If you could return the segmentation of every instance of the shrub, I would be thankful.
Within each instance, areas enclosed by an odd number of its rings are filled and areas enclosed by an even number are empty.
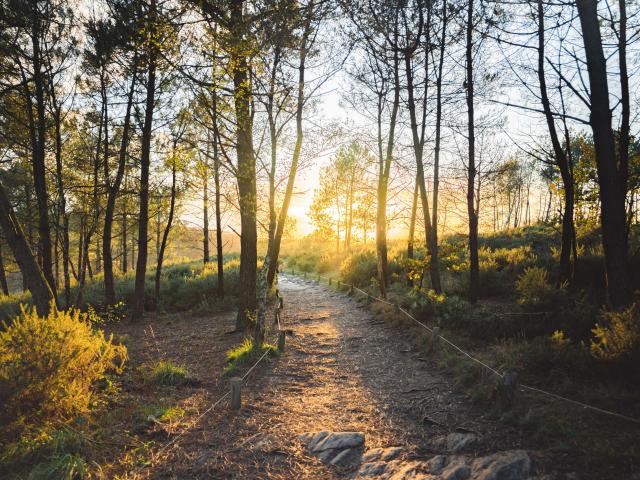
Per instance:
[[[4,325],[4,331],[0,333],[0,402],[3,406],[0,420],[16,433],[27,427],[41,425],[51,420],[65,420],[87,411],[95,401],[96,383],[104,378],[108,371],[121,372],[127,354],[125,346],[113,344],[111,338],[107,339],[102,331],[94,328],[85,314],[75,310],[65,312],[53,310],[46,318],[39,317],[34,309],[23,308],[21,313],[10,326]]]
[[[537,305],[548,299],[554,292],[553,286],[549,283],[547,271],[543,268],[539,267],[529,267],[519,276],[516,282],[516,289],[520,296],[519,303],[525,305]]]
[[[186,368],[168,361],[159,361],[151,368],[146,380],[158,385],[167,386],[173,386],[190,382],[191,378]]]
[[[632,359],[640,356],[640,318],[637,312],[636,305],[633,305],[626,310],[619,312],[612,311],[602,313],[602,322],[597,324],[593,330],[594,338],[591,342],[591,352],[597,358],[614,360],[625,359]]]
[[[224,370],[224,375],[233,375],[239,368],[257,360],[267,351],[271,354],[277,354],[277,350],[276,347],[267,343],[263,343],[259,348],[254,348],[253,341],[250,339],[245,339],[241,345],[233,348],[227,352],[227,365]]]
[[[350,284],[360,287],[368,286],[371,282],[371,279],[376,277],[377,270],[377,266],[375,253],[371,252],[361,252],[363,253],[354,254],[346,258],[343,262],[340,269],[340,274],[343,281]]]

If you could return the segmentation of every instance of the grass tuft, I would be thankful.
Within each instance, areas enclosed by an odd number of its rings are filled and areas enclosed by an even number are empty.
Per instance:
[[[158,361],[151,369],[148,376],[148,381],[157,385],[166,386],[173,386],[182,385],[190,382],[192,379],[188,371],[185,367],[175,364],[169,361]]]
[[[264,342],[259,348],[254,348],[253,341],[250,339],[245,339],[241,345],[233,348],[227,352],[227,365],[224,370],[224,375],[229,376],[233,375],[240,368],[256,361],[268,350],[268,355],[277,355],[278,352],[275,346]]]

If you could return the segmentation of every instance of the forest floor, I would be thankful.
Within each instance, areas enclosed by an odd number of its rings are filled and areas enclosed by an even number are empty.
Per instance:
[[[95,459],[101,466],[104,478],[196,479],[200,478],[277,479],[318,479],[347,478],[351,473],[327,466],[309,453],[297,437],[306,432],[329,431],[360,431],[366,435],[366,448],[402,446],[404,458],[422,460],[444,452],[434,441],[453,432],[474,433],[478,439],[463,452],[471,457],[524,448],[532,461],[532,478],[566,479],[621,478],[613,472],[589,471],[567,453],[540,450],[523,432],[495,421],[491,405],[476,403],[454,389],[452,379],[424,355],[409,332],[389,325],[348,295],[296,277],[281,275],[279,288],[284,298],[282,321],[290,331],[284,355],[266,358],[249,376],[243,388],[243,407],[238,411],[230,410],[227,398],[197,421],[198,417],[229,390],[228,379],[222,376],[226,350],[240,343],[243,335],[233,332],[234,314],[221,313],[204,317],[158,316],[140,324],[124,324],[114,327],[115,334],[130,336],[130,366],[121,392],[110,411],[114,429],[135,425],[119,436],[133,446],[129,448],[104,448]],[[163,387],[143,382],[145,364],[165,359],[186,366],[195,380],[178,387]]]

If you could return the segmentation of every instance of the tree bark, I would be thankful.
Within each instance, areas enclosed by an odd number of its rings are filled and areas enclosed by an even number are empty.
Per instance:
[[[136,266],[135,287],[132,314],[132,320],[138,320],[143,317],[145,304],[145,282],[148,252],[149,193],[150,151],[151,147],[153,115],[155,104],[156,76],[156,52],[153,46],[148,53],[148,71],[145,106],[145,117],[142,130],[141,147],[141,171],[139,200],[138,237],[138,254]],[[151,13],[155,15],[156,5],[155,0],[151,1]]]
[[[439,182],[439,170],[441,143],[442,96],[442,82],[444,55],[446,38],[447,16],[447,2],[444,0],[442,10],[442,27],[440,47],[440,54],[436,82],[436,117],[435,136],[433,190],[431,230],[429,238],[430,266],[430,275],[433,289],[438,293],[442,292],[439,263],[438,250],[438,204]]]
[[[117,169],[113,184],[109,183],[109,176],[105,174],[105,180],[107,188],[107,202],[105,211],[102,246],[104,269],[105,305],[113,305],[116,301],[113,266],[112,251],[112,232],[116,201],[124,175],[126,166],[126,159],[129,142],[129,135],[131,120],[131,116],[136,80],[136,74],[132,74],[131,84],[127,98],[127,104],[123,124],[122,139],[121,139]],[[123,270],[125,273],[127,269],[126,246],[126,214],[123,213]],[[134,65],[137,62],[134,56]],[[108,169],[108,165],[104,167]]]
[[[158,252],[156,273],[155,274],[155,296],[156,308],[159,308],[160,294],[160,288],[161,274],[164,254],[166,247],[173,220],[175,208],[176,190],[176,181],[177,173],[175,153],[177,141],[174,141],[173,150],[172,175],[172,180],[170,198],[170,204],[167,222],[162,235],[162,238]]]
[[[237,186],[238,184],[241,227],[241,248],[239,281],[242,287],[239,295],[238,312],[236,320],[236,330],[245,330],[250,324],[250,316],[256,311],[257,251],[256,197],[256,178],[251,109],[251,91],[245,34],[245,20],[243,16],[244,0],[230,0],[230,28],[232,47],[230,63],[232,67],[236,124]]]
[[[473,67],[473,23],[474,1],[469,0],[466,30],[466,97],[468,112],[468,178],[466,198],[469,228],[469,243],[470,265],[469,301],[475,303],[478,297],[479,279],[478,236],[478,215],[475,206],[475,183],[476,179],[475,148],[474,90]]]
[[[293,153],[292,160],[282,205],[279,212],[272,248],[269,254],[270,262],[267,277],[267,286],[270,288],[273,284],[277,270],[282,238],[292,196],[302,148],[303,134],[303,110],[305,98],[305,85],[306,63],[308,51],[308,41],[312,16],[312,12],[308,12],[305,27],[301,41],[298,71],[298,82],[296,116],[296,141]]]
[[[22,228],[11,205],[3,186],[0,183],[0,225],[3,230],[5,239],[11,250],[18,265],[26,286],[31,293],[37,311],[40,316],[47,316],[52,306],[55,309],[55,297],[52,290],[34,256],[27,242]]]
[[[9,295],[9,291],[6,273],[4,263],[1,246],[1,243],[0,246],[0,285],[2,289],[2,293],[5,295]]]
[[[564,189],[564,210],[562,222],[560,266],[560,284],[565,281],[573,282],[573,266],[571,260],[574,235],[574,185],[569,162],[565,150],[562,148],[556,128],[548,96],[544,69],[545,55],[545,28],[543,0],[538,0],[538,72],[537,70],[540,88],[541,101],[554,153],[554,159],[560,171]]]
[[[33,12],[33,20],[31,36],[33,50],[32,55],[33,77],[35,92],[36,111],[37,119],[36,126],[37,134],[36,143],[32,146],[33,152],[32,162],[33,170],[34,188],[36,196],[39,219],[38,223],[39,241],[38,251],[42,264],[42,271],[51,289],[55,290],[55,282],[52,267],[52,247],[48,207],[48,197],[46,179],[45,152],[46,142],[45,85],[42,69],[42,54],[40,46],[40,37],[42,33],[40,29],[40,16],[38,12]]]
[[[582,30],[590,87],[590,99],[591,103],[590,122],[593,133],[601,208],[602,239],[605,259],[608,300],[612,308],[622,308],[630,302],[631,296],[628,281],[627,263],[628,259],[628,246],[624,186],[616,160],[615,143],[612,127],[612,116],[610,107],[606,65],[599,25],[596,0],[579,0],[577,6]]]

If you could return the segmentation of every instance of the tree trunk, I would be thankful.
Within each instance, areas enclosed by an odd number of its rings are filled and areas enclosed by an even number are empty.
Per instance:
[[[176,159],[175,157],[176,141],[174,141],[173,150],[172,175],[172,180],[170,198],[170,206],[168,216],[167,223],[163,232],[157,258],[157,266],[155,276],[155,296],[156,308],[158,308],[160,303],[160,286],[162,266],[164,254],[166,247],[173,220],[175,208],[176,188]]]
[[[103,234],[102,248],[104,265],[104,275],[105,301],[106,305],[113,305],[116,301],[112,254],[112,232],[116,201],[124,175],[126,166],[126,158],[129,142],[129,135],[131,119],[131,114],[136,81],[136,75],[133,74],[127,99],[127,103],[123,125],[122,137],[120,146],[117,171],[113,184],[110,184],[108,176],[105,176],[105,181],[107,185],[107,202],[105,212]],[[122,243],[123,247],[123,253],[122,269],[125,274],[127,269],[126,222],[126,213],[123,213],[123,239]],[[135,56],[134,58],[134,64],[136,63]]]
[[[205,264],[210,261],[210,243],[209,212],[209,190],[208,177],[209,173],[208,164],[209,147],[207,142],[207,151],[205,157],[205,173],[203,177],[203,263]]]
[[[469,291],[469,301],[475,303],[478,297],[479,277],[478,238],[478,214],[475,207],[475,183],[476,179],[475,148],[474,94],[473,71],[473,16],[474,0],[469,0],[466,30],[466,97],[468,112],[468,161],[467,208],[469,227],[470,276]]]
[[[153,114],[155,105],[156,73],[156,49],[152,47],[149,52],[148,63],[148,74],[145,107],[145,117],[142,130],[141,147],[141,174],[140,181],[138,231],[138,254],[136,266],[135,287],[132,314],[132,320],[138,320],[143,317],[145,304],[145,281],[148,253],[149,194],[150,151],[151,147]],[[155,13],[156,1],[152,0],[151,5],[152,13]]]
[[[573,266],[571,262],[571,256],[574,233],[574,185],[569,163],[565,150],[562,148],[556,128],[549,101],[544,70],[545,56],[545,29],[543,0],[538,0],[538,78],[540,87],[541,101],[554,153],[554,159],[560,171],[564,192],[564,210],[562,222],[560,266],[560,284],[564,281],[573,282]]]
[[[243,0],[230,0],[230,32],[233,45],[231,62],[233,77],[236,126],[237,183],[238,187],[241,227],[241,248],[239,282],[242,287],[240,292],[236,325],[236,330],[245,330],[250,324],[250,316],[256,311],[257,251],[256,199],[256,178],[251,109],[251,91],[247,48],[243,48],[246,42],[244,38],[245,19],[243,17]]]
[[[433,190],[432,211],[431,230],[429,238],[429,251],[431,256],[430,263],[430,275],[433,289],[438,293],[442,292],[439,263],[438,250],[438,204],[439,182],[439,168],[441,144],[442,93],[442,82],[444,55],[446,38],[447,16],[447,2],[445,0],[442,9],[442,27],[440,49],[440,55],[437,74],[436,85],[436,119],[435,136]]]
[[[608,299],[613,308],[622,308],[630,302],[631,296],[628,281],[627,263],[628,259],[628,243],[626,225],[626,213],[623,178],[616,164],[615,143],[612,128],[612,116],[610,107],[606,65],[599,25],[596,0],[580,0],[577,5],[582,30],[590,87],[591,112],[590,121],[593,132],[601,207],[602,240],[605,258]]]
[[[217,272],[217,293],[220,298],[224,298],[224,263],[222,237],[221,210],[220,174],[220,163],[218,147],[217,113],[214,119],[214,166],[215,206],[216,238],[216,250]],[[214,112],[217,112],[217,105],[215,93],[214,94]]]
[[[0,225],[3,230],[5,239],[11,250],[18,265],[23,278],[26,285],[31,294],[39,316],[46,316],[49,312],[51,307],[55,307],[55,297],[53,292],[35,258],[27,242],[23,231],[3,187],[0,183]]]
[[[412,206],[410,219],[408,240],[407,249],[407,259],[414,259],[414,250],[415,228],[417,216],[417,203],[419,192],[419,186],[417,176],[414,188]],[[409,276],[407,271],[407,287],[413,287],[413,280]]]
[[[302,147],[303,135],[303,114],[305,87],[306,59],[308,52],[308,39],[311,32],[310,27],[310,23],[312,16],[309,11],[300,47],[300,52],[298,72],[298,83],[296,117],[296,141],[293,153],[292,160],[282,205],[278,216],[276,229],[272,248],[269,255],[270,259],[269,269],[267,275],[267,286],[272,287],[278,267],[279,256],[282,238],[294,187]],[[338,251],[339,249],[339,237],[338,239]]]
[[[55,289],[55,282],[52,267],[52,247],[48,208],[48,197],[46,181],[45,151],[46,143],[46,132],[47,128],[45,106],[45,82],[43,76],[40,43],[40,14],[34,13],[31,36],[33,52],[32,56],[33,76],[35,95],[37,122],[36,121],[37,133],[36,141],[33,147],[33,155],[32,159],[34,186],[36,196],[39,219],[38,223],[39,241],[38,253],[41,259],[43,273],[51,289]]]
[[[4,263],[1,247],[1,243],[0,246],[0,285],[2,289],[2,293],[5,295],[9,295],[9,290],[8,285]]]

